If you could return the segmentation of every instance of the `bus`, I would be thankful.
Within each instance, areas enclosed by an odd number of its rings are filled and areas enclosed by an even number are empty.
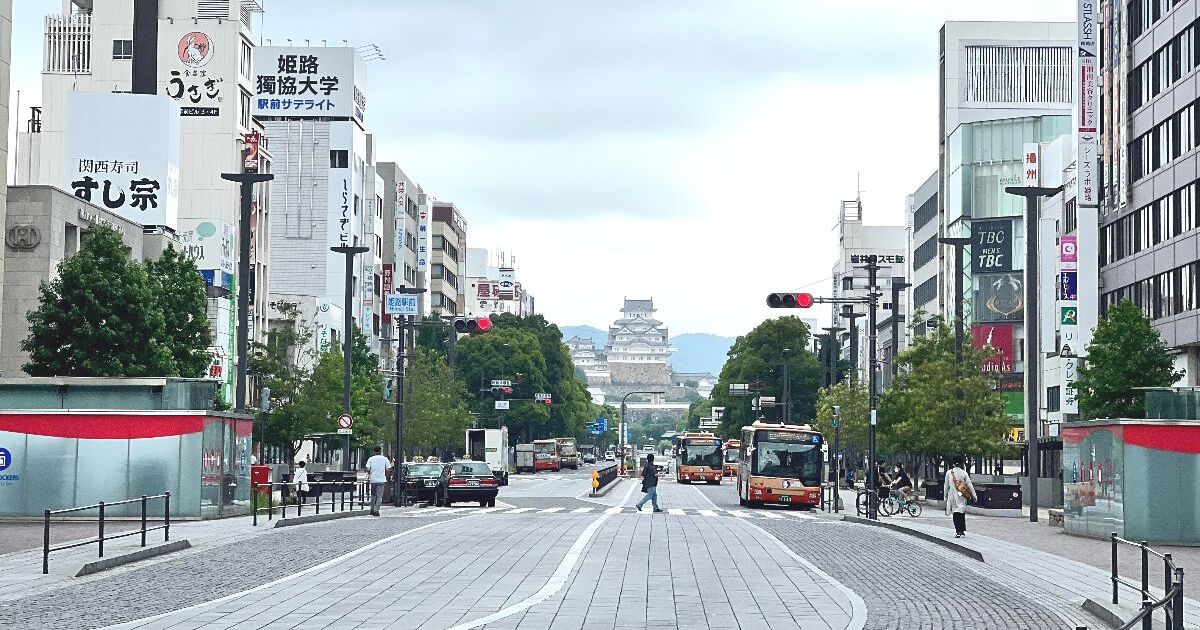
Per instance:
[[[740,506],[760,507],[767,503],[797,506],[808,509],[818,506],[821,499],[823,434],[808,425],[757,422],[743,428],[738,465],[737,481]]]
[[[710,484],[720,484],[723,472],[721,440],[710,432],[686,432],[675,437],[677,443],[675,461],[676,481],[682,483],[690,483],[696,481],[703,481]]]
[[[723,472],[725,477],[734,477],[737,473],[738,460],[740,456],[741,441],[738,439],[729,439],[724,442],[723,447]]]
[[[554,438],[549,439],[535,440],[532,442],[534,449],[534,463],[535,471],[549,470],[558,471],[561,469],[561,461],[558,450],[558,443]]]
[[[558,454],[560,458],[560,465],[564,468],[578,469],[579,458],[577,442],[575,438],[555,438],[558,448]]]

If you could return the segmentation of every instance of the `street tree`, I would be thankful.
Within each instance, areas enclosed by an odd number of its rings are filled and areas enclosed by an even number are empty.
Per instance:
[[[457,356],[457,372],[467,390],[476,393],[476,409],[487,426],[494,426],[501,422],[509,427],[512,435],[530,439],[553,436],[550,421],[550,408],[543,404],[521,401],[510,402],[510,410],[503,412],[503,419],[494,408],[493,399],[483,392],[489,390],[491,380],[511,380],[514,388],[509,398],[532,399],[536,393],[548,390],[546,359],[537,338],[530,332],[517,328],[496,328],[489,333],[462,338],[458,343]]]
[[[553,403],[550,409],[549,429],[555,437],[585,437],[586,426],[594,420],[597,410],[587,389],[586,379],[578,376],[569,351],[563,340],[562,332],[555,324],[548,322],[541,314],[522,317],[506,313],[491,316],[492,324],[497,332],[514,329],[526,331],[536,338],[545,362],[545,393],[551,394]]]
[[[968,346],[963,349],[963,364],[961,371],[955,363],[954,332],[943,322],[938,322],[932,330],[919,337],[897,357],[898,375],[880,401],[879,426],[880,452],[928,456],[949,456],[961,454],[976,457],[1007,455],[1012,449],[1003,441],[1010,422],[1004,412],[1004,402],[996,387],[995,377],[982,373],[979,368],[991,353]]]
[[[846,453],[846,461],[857,461],[858,455],[867,451],[868,445],[869,404],[868,389],[863,385],[844,381],[830,387],[822,388],[818,395],[817,410],[814,426],[825,434],[828,443],[832,446],[835,432],[832,422],[832,407],[838,405],[840,413],[839,422],[840,446]]]
[[[79,252],[59,264],[57,278],[41,284],[39,306],[28,314],[29,333],[20,346],[30,357],[23,370],[31,376],[149,377],[173,376],[180,374],[172,347],[172,338],[168,337],[158,294],[144,266],[129,259],[129,249],[115,230],[101,225],[93,225]]]
[[[446,364],[443,357],[434,350],[418,347],[409,354],[407,374],[413,385],[412,391],[405,399],[405,421],[404,425],[405,451],[416,454],[432,454],[435,448],[442,453],[461,450],[464,444],[464,431],[472,426],[469,403],[471,399],[465,386]],[[384,433],[389,440],[394,438],[394,428],[390,428]]]
[[[204,377],[213,356],[209,349],[213,342],[207,314],[207,300],[204,281],[194,261],[169,244],[160,257],[146,262],[146,267],[164,322],[165,339],[168,343],[179,375],[191,378]]]
[[[254,343],[248,365],[248,373],[256,377],[261,385],[270,389],[272,405],[262,429],[261,439],[263,443],[281,447],[286,455],[286,462],[293,463],[305,435],[328,430],[324,417],[309,413],[299,403],[311,376],[311,370],[318,357],[317,348],[313,345],[314,327],[295,305],[284,304],[279,307],[279,314],[265,344]]]
[[[1127,299],[1108,307],[1106,315],[1098,324],[1087,347],[1087,358],[1080,367],[1078,380],[1073,383],[1077,393],[1080,415],[1086,418],[1141,418],[1145,416],[1144,393],[1136,389],[1142,387],[1167,387],[1176,382],[1182,374],[1174,369],[1173,362],[1161,337],[1141,310]]]

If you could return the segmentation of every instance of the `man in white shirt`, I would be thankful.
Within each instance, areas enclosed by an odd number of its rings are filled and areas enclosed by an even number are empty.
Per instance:
[[[375,454],[367,460],[366,465],[369,475],[368,482],[371,488],[371,515],[379,517],[384,488],[387,482],[387,472],[391,467],[391,463],[382,453],[382,448],[378,446],[374,450]]]

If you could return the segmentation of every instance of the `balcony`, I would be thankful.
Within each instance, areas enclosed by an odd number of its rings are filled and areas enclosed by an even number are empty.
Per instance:
[[[84,13],[74,13],[63,15],[46,15],[45,20],[44,62],[43,73],[78,74],[90,74],[90,62],[92,31],[92,15]]]

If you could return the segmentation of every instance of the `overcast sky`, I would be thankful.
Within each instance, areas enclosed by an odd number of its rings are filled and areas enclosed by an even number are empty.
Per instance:
[[[378,138],[380,160],[394,161],[440,199],[454,201],[469,219],[468,244],[517,256],[518,278],[536,297],[538,310],[557,323],[607,327],[626,297],[652,297],[670,331],[740,335],[773,313],[763,302],[768,292],[805,288],[828,293],[836,243],[835,224],[839,200],[854,198],[860,174],[865,217],[870,224],[903,224],[905,199],[937,166],[937,31],[945,20],[1074,20],[1074,3],[1068,0],[942,1],[823,3],[807,0],[563,0],[486,2],[471,0],[266,0],[263,35],[274,42],[378,44],[388,59],[367,64],[368,130]],[[60,11],[60,0],[19,0],[14,6],[13,97],[21,90],[22,120],[40,99],[42,15]]]

